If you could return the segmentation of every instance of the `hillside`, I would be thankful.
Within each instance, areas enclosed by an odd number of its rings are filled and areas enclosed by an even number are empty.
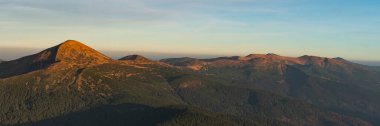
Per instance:
[[[376,118],[380,118],[380,100],[376,97],[380,95],[379,91],[380,76],[379,72],[372,70],[367,67],[349,62],[341,58],[326,58],[313,56],[291,57],[285,57],[273,54],[253,54],[241,57],[237,56],[233,57],[223,57],[211,59],[197,59],[185,58],[165,59],[161,61],[186,69],[190,69],[195,72],[213,77],[228,83],[231,86],[235,86],[252,89],[258,88],[262,90],[308,102],[321,107],[338,113],[355,117],[370,121],[376,124],[380,124]]]
[[[107,105],[100,107],[93,108],[88,110],[73,113],[64,116],[50,119],[35,123],[27,124],[21,124],[27,126],[49,126],[53,125],[58,126],[102,126],[110,125],[115,126],[136,125],[152,126],[150,125],[167,126],[189,125],[206,126],[218,126],[222,125],[229,126],[259,126],[261,122],[257,122],[250,120],[245,120],[234,117],[217,114],[194,108],[190,108],[183,106],[174,106],[155,108],[149,106],[134,104],[121,104],[119,105]]]
[[[351,87],[344,88],[331,86],[332,81],[326,81],[327,88],[317,80],[306,81],[302,66],[286,66],[282,74],[286,75],[289,90],[278,89],[284,93],[275,92],[264,86],[264,83],[251,84],[262,81],[269,82],[274,81],[277,73],[272,71],[280,67],[269,66],[265,70],[263,66],[258,67],[264,72],[259,76],[254,74],[247,76],[248,69],[254,71],[249,67],[260,66],[253,62],[252,57],[230,57],[202,60],[188,58],[184,59],[175,59],[177,67],[166,64],[173,60],[165,60],[166,63],[140,60],[142,56],[135,57],[128,57],[122,60],[113,60],[91,48],[79,42],[70,40],[36,54],[15,60],[0,64],[0,101],[7,101],[0,104],[0,125],[128,125],[181,125],[185,126],[198,125],[213,125],[218,126],[222,125],[273,126],[289,125],[300,126],[304,125],[317,126],[321,125],[344,126],[371,126],[374,121],[354,114],[338,111],[329,107],[331,103],[334,108],[335,103],[331,101],[319,103],[298,97],[297,93],[311,92],[304,97],[311,98],[321,98],[314,93],[321,90],[317,88],[306,88],[302,86],[292,87],[296,84],[305,83],[309,85],[319,85],[327,90],[320,93],[330,93],[335,90],[342,89],[342,93],[347,93]],[[295,61],[286,58],[281,62],[277,57],[272,59],[260,60],[261,65],[268,64],[278,64],[285,63],[294,64],[301,61],[305,64],[313,64],[304,59]],[[376,99],[364,98],[360,101],[371,103],[374,107],[361,109],[374,109],[373,113],[368,113],[362,113],[371,117],[377,117]],[[332,64],[339,64],[344,61],[339,59],[317,64],[315,67],[334,68]],[[370,90],[366,92],[355,92],[360,94],[354,98],[377,92]],[[355,71],[360,67],[347,69]],[[187,65],[197,65],[196,69]],[[357,86],[351,88],[357,88],[361,91],[361,87]],[[344,103],[341,99],[336,103]],[[339,70],[347,70],[342,68],[335,68]],[[254,75],[254,80],[248,80]],[[299,90],[290,88],[303,88]],[[184,61],[184,65],[179,65]]]
[[[262,109],[252,103],[261,102],[262,101],[249,101],[251,94],[257,91],[237,88],[228,88],[217,82],[212,82],[212,79],[201,80],[203,85],[196,90],[193,88],[185,88],[193,81],[200,81],[193,76],[200,76],[181,72],[176,69],[153,65],[143,66],[135,66],[138,64],[129,64],[129,65],[114,63],[110,63],[83,69],[80,74],[76,74],[76,69],[60,71],[62,72],[55,71],[54,75],[46,75],[42,70],[16,77],[4,79],[0,82],[1,88],[2,95],[1,99],[11,101],[6,104],[3,104],[0,108],[14,108],[12,109],[4,109],[0,112],[5,116],[1,119],[6,124],[16,124],[21,122],[25,123],[29,120],[35,121],[42,120],[52,117],[56,117],[60,119],[60,115],[65,115],[73,112],[90,110],[95,107],[107,105],[134,104],[155,107],[162,107],[170,105],[188,105],[201,108],[218,113],[241,117],[248,117],[255,122],[263,122],[268,123],[264,120],[270,120],[274,124],[280,122],[282,118],[286,118],[288,122],[297,124],[304,123],[324,124],[324,122],[303,120],[298,120],[305,117],[321,119],[327,123],[333,123],[338,124],[342,122],[352,121],[361,124],[366,124],[365,122],[338,115],[326,113],[317,109],[310,109],[310,105],[303,103],[294,102],[294,107],[286,104],[290,103],[293,104],[291,100],[283,103],[284,98],[277,98],[278,96],[263,92],[262,96],[254,96],[264,100],[271,99],[273,100],[258,105],[267,107],[267,109]],[[271,111],[277,104],[283,104],[278,111]],[[328,116],[337,117],[337,119],[329,120]],[[216,92],[209,94],[209,90],[219,90]],[[226,103],[226,95],[230,97],[228,101],[231,101]],[[229,111],[222,108],[231,108]],[[233,93],[233,91],[241,93],[241,94]],[[40,113],[38,117],[34,113]],[[70,116],[62,118],[74,118]],[[271,106],[272,102],[277,103]],[[231,94],[225,94],[228,92],[232,92]],[[91,116],[88,118],[97,118]],[[10,86],[9,82],[13,82]],[[65,78],[62,81],[61,77]],[[15,107],[15,104],[20,105]],[[259,116],[258,112],[262,113]],[[299,112],[292,112],[295,110]]]
[[[52,47],[41,52],[36,54],[20,58],[12,61],[6,62],[0,66],[0,78],[4,78],[27,73],[29,72],[46,68],[49,66],[57,64],[57,65],[78,66],[78,67],[82,66],[86,66],[99,64],[111,61],[111,59],[106,56],[87,46],[79,42],[72,40],[68,40],[54,47]]]
[[[377,67],[374,67],[372,68],[378,71],[380,71],[380,66],[375,66]]]

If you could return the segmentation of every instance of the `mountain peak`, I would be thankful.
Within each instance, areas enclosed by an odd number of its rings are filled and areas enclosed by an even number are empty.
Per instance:
[[[22,74],[36,70],[43,69],[53,64],[58,63],[66,63],[71,65],[80,66],[84,66],[105,63],[112,60],[106,56],[87,46],[77,41],[72,40],[68,40],[58,45],[50,48],[36,54],[24,57],[11,61],[3,62],[0,68],[0,78],[5,77]]]
[[[80,44],[78,45],[84,45],[84,44],[78,41],[74,40],[67,40],[58,45],[68,45],[66,44],[71,45],[73,45],[78,44],[76,45]]]
[[[140,55],[130,55],[126,56],[118,60],[124,60],[137,61],[143,62],[147,61],[151,61],[149,59]]]
[[[347,61],[345,59],[340,57],[335,57],[337,58],[333,58],[333,59],[341,61]]]
[[[268,53],[265,55],[270,56],[279,56],[277,54],[273,53]]]
[[[57,62],[62,62],[78,64],[84,64],[84,65],[100,63],[105,62],[111,60],[111,59],[104,55],[80,42],[73,40],[68,40],[56,46],[47,49],[37,54],[22,58],[22,59],[27,60],[32,60],[34,64],[35,63],[40,64],[44,64],[43,66]]]
[[[108,57],[89,47],[85,45],[80,42],[73,40],[68,40],[56,46],[44,51],[48,51],[52,52],[53,55],[55,55],[55,61],[60,62],[65,62],[81,64],[88,64],[104,62],[105,62],[111,59]]]

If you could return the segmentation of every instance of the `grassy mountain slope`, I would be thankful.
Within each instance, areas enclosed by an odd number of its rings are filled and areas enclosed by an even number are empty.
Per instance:
[[[104,63],[111,61],[111,59],[106,56],[87,46],[79,42],[71,40],[68,40],[56,46],[46,49],[39,53],[32,55],[23,57],[15,60],[2,63],[0,67],[0,78],[3,78],[15,76],[23,74],[37,70],[44,69],[52,65],[57,64],[65,64],[70,67],[76,66],[78,67],[82,67],[90,65],[94,65]]]
[[[380,71],[380,66],[375,66],[377,67],[374,67],[372,68],[378,71]]]
[[[340,58],[333,58],[333,59],[310,56],[305,56],[297,58],[288,57],[284,57],[272,54],[264,55],[253,54],[245,57],[224,57],[212,59],[192,59],[188,58],[166,59],[161,61],[177,66],[194,70],[199,73],[213,77],[224,82],[231,86],[235,86],[252,89],[258,88],[264,90],[305,101],[324,108],[343,114],[364,119],[374,123],[379,124],[377,118],[380,118],[379,112],[380,110],[380,100],[376,97],[380,96],[379,90],[380,74],[377,72],[357,64],[351,63]],[[195,65],[199,69],[192,69]]]
[[[154,64],[146,64],[146,65],[110,63],[96,66],[84,69],[72,69],[50,74],[43,70],[1,80],[1,101],[11,101],[0,105],[1,110],[0,113],[5,116],[0,117],[2,124],[16,124],[32,122],[37,122],[52,118],[61,118],[62,116],[99,107],[110,105],[135,104],[153,107],[161,107],[173,105],[195,106],[210,111],[245,118],[249,117],[255,122],[262,122],[257,124],[268,125],[291,124],[297,125],[306,124],[326,124],[326,122],[338,125],[342,122],[352,122],[365,125],[368,123],[335,114],[331,114],[315,109],[309,109],[310,105],[305,104],[283,98],[277,98],[278,96],[263,92],[253,98],[253,94],[257,91],[245,89],[225,87],[223,83],[213,81],[200,75],[183,72],[177,69]],[[199,78],[204,78],[202,88],[191,88]],[[276,105],[270,105],[272,102],[281,105],[279,111],[276,110]],[[325,121],[334,115],[338,117],[332,121]],[[315,118],[317,120],[307,120],[303,117]],[[182,120],[192,120],[192,116]],[[261,101],[271,99],[270,103]],[[261,102],[264,104],[256,104],[256,102]],[[299,106],[291,106],[293,103],[297,105]],[[266,110],[260,107],[266,106]],[[260,98],[260,100],[251,100]]]
[[[178,94],[190,105],[197,106],[201,108],[205,108],[211,111],[216,112],[229,113],[227,114],[244,117],[267,117],[281,121],[293,125],[316,125],[314,126],[323,125],[370,125],[365,122],[355,119],[322,110],[308,103],[302,101],[294,100],[260,90],[254,89],[241,88],[232,86],[220,85],[221,83],[217,79],[188,76],[174,80],[170,83],[177,89]]]

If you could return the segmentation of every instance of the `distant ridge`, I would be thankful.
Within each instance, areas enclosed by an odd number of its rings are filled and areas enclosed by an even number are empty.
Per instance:
[[[143,56],[139,55],[129,55],[127,56],[126,56],[122,58],[118,59],[121,60],[137,61],[142,62],[150,61],[152,61],[147,58]]]
[[[3,62],[0,68],[0,78],[27,73],[36,70],[42,69],[54,64],[69,64],[69,66],[84,66],[101,64],[115,61],[86,45],[78,41],[72,40],[68,40],[58,45],[44,50],[39,53],[11,61]],[[257,66],[268,66],[269,64],[290,65],[309,65],[321,68],[342,72],[349,74],[355,71],[365,71],[369,68],[349,62],[340,57],[334,58],[328,58],[306,55],[299,57],[286,57],[271,53],[266,54],[250,54],[246,56],[241,56],[223,57],[207,59],[198,59],[186,57],[182,58],[172,58],[160,60],[162,62],[177,66],[183,66],[195,70],[200,70],[206,66],[214,66],[237,65],[242,62],[249,63],[253,63]],[[121,61],[133,61],[137,63],[150,62],[152,61],[140,55],[129,55],[118,60]]]
[[[371,68],[367,66],[354,63],[346,60],[342,58],[330,58],[314,56],[310,56],[306,55],[299,57],[290,57],[282,56],[274,54],[251,54],[244,57],[235,56],[229,57],[223,57],[208,59],[199,59],[184,57],[186,58],[172,58],[160,60],[160,61],[171,65],[202,72],[207,71],[211,69],[228,69],[232,68],[242,70],[247,70],[254,69],[266,71],[269,69],[273,69],[281,74],[287,70],[285,69],[290,69],[294,67],[307,70],[311,73],[322,73],[330,76],[336,78],[345,77],[350,77],[350,79],[360,80],[362,78],[367,77],[371,79],[367,79],[373,81],[378,78],[378,74],[375,68]],[[346,79],[348,78],[341,78]]]
[[[309,65],[322,68],[329,67],[339,66],[339,69],[345,69],[347,71],[361,67],[362,66],[350,62],[344,59],[339,57],[335,58],[330,58],[314,56],[305,55],[300,57],[291,57],[276,55],[278,54],[269,53],[267,54],[250,54],[246,56],[240,56],[222,57],[207,59],[199,59],[186,57],[182,58],[173,58],[163,59],[160,61],[176,66],[185,66],[191,69],[196,70],[200,70],[204,66],[210,65],[212,64],[213,66],[218,65],[218,66],[222,65],[238,64],[244,62],[249,63],[253,63],[257,65],[265,66],[271,64],[296,65],[294,64],[301,65]]]

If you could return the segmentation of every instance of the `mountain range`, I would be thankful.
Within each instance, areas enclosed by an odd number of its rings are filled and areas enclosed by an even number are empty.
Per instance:
[[[331,126],[372,126],[379,125],[380,111],[380,72],[370,67],[350,62],[341,58],[326,58],[313,56],[291,57],[286,57],[273,54],[252,54],[245,56],[222,57],[209,59],[181,58],[173,58],[154,61],[139,55],[129,55],[117,60],[112,59],[77,41],[69,40],[38,53],[15,60],[2,62],[0,66],[0,102],[0,116],[0,125],[38,126],[43,125],[81,126],[86,125],[96,126],[113,125],[119,126],[130,125],[149,125],[171,126],[175,125],[190,126],[194,125],[215,126],[235,126],[318,126],[322,125]]]

